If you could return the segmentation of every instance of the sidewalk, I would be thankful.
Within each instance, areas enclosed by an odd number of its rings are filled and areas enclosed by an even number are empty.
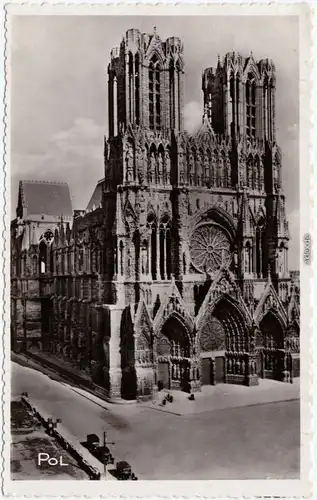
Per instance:
[[[202,392],[195,392],[195,401],[188,401],[189,394],[179,391],[168,391],[164,390],[159,394],[156,401],[141,403],[143,406],[160,411],[182,416],[202,413],[210,411],[247,406],[250,406],[292,400],[300,398],[300,379],[298,378],[291,384],[265,379],[261,379],[258,386],[248,387],[240,385],[224,384],[218,384],[214,386],[202,386]],[[168,392],[174,397],[173,403],[166,403],[165,407],[161,403]]]

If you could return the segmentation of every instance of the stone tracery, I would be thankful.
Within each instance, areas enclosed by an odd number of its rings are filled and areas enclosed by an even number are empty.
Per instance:
[[[219,226],[212,224],[205,224],[197,227],[192,234],[190,241],[190,252],[192,263],[199,272],[214,272],[222,266],[228,266],[231,260],[230,243],[229,239],[223,230]]]

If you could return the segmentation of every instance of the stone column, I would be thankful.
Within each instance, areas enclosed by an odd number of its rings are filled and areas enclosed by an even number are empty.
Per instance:
[[[156,278],[157,280],[161,279],[160,272],[160,232],[158,224],[156,227]]]
[[[263,274],[263,270],[262,253],[262,231],[260,228],[259,240],[260,238],[259,251],[259,277],[262,278]]]
[[[166,280],[168,279],[167,272],[167,230],[165,227],[164,232],[164,279]]]
[[[153,279],[152,272],[152,231],[153,229],[151,225],[150,232],[148,242],[148,254],[147,265],[148,267],[146,275],[147,274],[152,279]]]

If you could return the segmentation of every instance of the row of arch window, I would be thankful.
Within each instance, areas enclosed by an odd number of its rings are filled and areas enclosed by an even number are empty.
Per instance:
[[[187,181],[190,185],[203,185],[219,187],[231,187],[231,165],[230,158],[223,152],[219,154],[215,149],[212,157],[210,149],[205,154],[201,149],[197,152],[195,148],[188,150],[187,159],[187,173],[181,167],[180,172],[180,181],[183,182]],[[157,148],[152,144],[150,148],[146,147],[146,155],[147,163],[146,180],[149,183],[162,184],[169,184],[171,181],[171,152],[169,148],[164,149],[162,145]],[[136,171],[135,164],[136,164],[134,147],[132,143],[128,143],[125,159],[125,182],[133,182],[136,178]]]
[[[171,279],[172,269],[172,262],[171,258],[172,250],[172,246],[171,227],[169,219],[165,216],[159,224],[151,214],[147,220],[147,238],[144,238],[141,242],[136,244],[136,253],[139,252],[139,268],[140,276],[144,278],[148,278],[152,280],[162,280]],[[128,276],[131,269],[131,255],[129,246],[127,249],[121,239],[118,244],[118,258],[115,258],[115,272],[122,276],[125,274],[125,263]]]
[[[201,149],[197,153],[194,148],[188,151],[187,174],[187,180],[190,185],[203,185],[219,187],[231,187],[231,165],[230,158],[223,152],[219,154],[215,150],[212,157],[209,149],[205,155]]]
[[[256,237],[253,245],[248,241],[246,244],[244,254],[244,272],[248,274],[253,274],[260,278],[263,277],[264,265],[264,250],[266,243],[264,239],[264,234],[262,228],[257,228],[256,233]],[[283,274],[287,272],[288,268],[288,260],[287,249],[282,242],[277,251],[276,260],[276,271]]]
[[[256,126],[257,104],[257,96],[261,96],[257,90],[257,84],[254,75],[250,73],[245,84],[245,99],[246,127],[245,132],[247,137],[252,138],[256,138]],[[266,78],[263,83],[262,90],[263,122],[265,136],[270,139],[272,139],[273,133],[273,84],[270,79]],[[240,112],[239,110],[241,98],[241,80],[239,75],[234,76],[230,74],[229,81],[229,101],[230,111],[238,128],[240,125]]]
[[[38,256],[34,256],[32,262],[32,270],[33,274],[43,274],[49,272],[56,274],[61,274],[75,272],[87,272],[98,273],[102,272],[103,254],[102,248],[100,247],[91,248],[80,246],[73,248],[68,248],[66,252],[60,252],[59,250],[55,250],[47,246],[44,241],[41,241],[39,245],[39,252]]]
[[[159,60],[155,54],[150,61],[148,72],[148,99],[149,127],[153,130],[159,130],[162,125],[162,70]],[[132,123],[140,124],[141,109],[140,111],[141,68],[140,57],[138,53],[134,55],[129,51],[128,58],[128,120]],[[171,61],[169,67],[169,94],[170,128],[180,127],[180,108],[181,86],[181,71],[179,62]],[[110,133],[117,135],[118,131],[118,83],[115,75],[112,80],[112,84],[110,89],[112,105],[112,120]]]

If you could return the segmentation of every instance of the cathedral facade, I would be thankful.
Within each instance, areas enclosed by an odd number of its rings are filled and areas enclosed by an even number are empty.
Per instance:
[[[23,192],[19,197],[19,219],[12,222],[12,343],[14,349],[43,354],[59,367],[75,371],[111,399],[140,399],[153,396],[158,387],[196,392],[205,384],[226,383],[256,385],[261,377],[290,383],[299,373],[299,281],[291,278],[288,269],[288,250],[290,241],[281,176],[281,151],[276,142],[275,119],[276,71],[272,60],[255,61],[252,54],[247,58],[230,52],[213,68],[205,69],[202,78],[204,110],[200,130],[191,136],[184,129],[184,58],[182,41],[175,36],[162,41],[156,32],[150,36],[132,28],[126,32],[119,47],[112,50],[108,71],[109,135],[104,144],[105,171],[86,210],[67,221],[61,210],[45,227],[36,241],[26,240],[27,221],[23,219]],[[27,327],[30,309],[32,314],[34,328]]]

